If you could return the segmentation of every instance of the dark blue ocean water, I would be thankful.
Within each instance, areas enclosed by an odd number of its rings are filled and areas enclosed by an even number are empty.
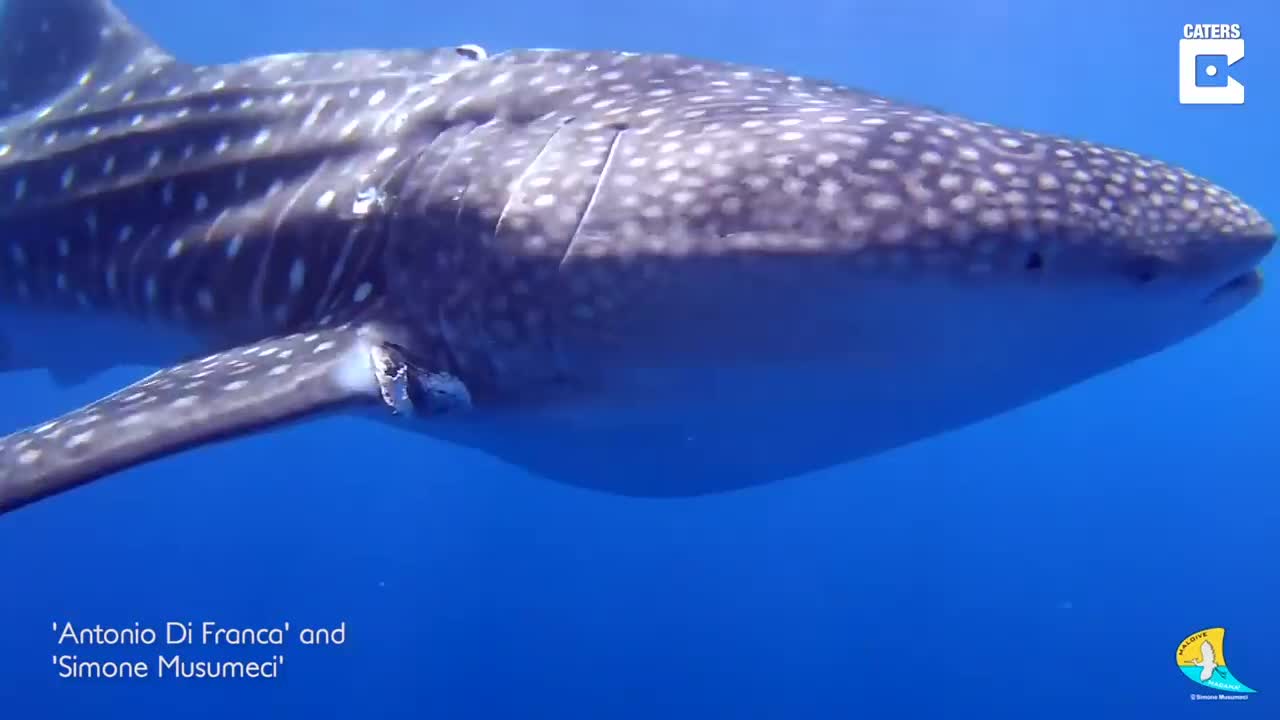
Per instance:
[[[328,419],[174,457],[0,518],[0,718],[126,717],[645,718],[1280,717],[1280,441],[1277,437],[1280,294],[1272,291],[1244,313],[1180,346],[1005,416],[863,462],[745,492],[676,502],[621,499],[563,487],[468,452],[359,420]],[[197,4],[125,0],[120,5],[156,39],[186,60],[209,62],[279,51],[374,46],[598,47],[672,51],[781,67],[1016,126],[1083,136],[1162,157],[1226,185],[1273,219],[1280,218],[1280,7],[1268,0],[1102,2],[766,0],[495,0],[469,3],[407,0],[225,0]],[[77,680],[56,678],[54,621],[124,627],[207,620],[230,626],[347,625],[346,643],[329,647],[190,649],[192,657],[287,658],[277,680]],[[1177,104],[1177,42],[1185,22],[1242,23],[1248,52],[1237,73],[1249,93],[1243,107],[1188,107]],[[0,431],[6,432],[77,406],[141,376],[142,368],[123,368],[63,390],[40,371],[0,375]],[[1233,675],[1260,691],[1246,703],[1191,702],[1196,686],[1174,665],[1176,646],[1188,633],[1224,626]],[[154,658],[156,650],[85,649],[69,651],[94,659]],[[53,327],[34,342],[76,343]]]

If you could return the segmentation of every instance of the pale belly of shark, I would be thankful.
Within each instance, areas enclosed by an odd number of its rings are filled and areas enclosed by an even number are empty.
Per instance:
[[[626,495],[685,496],[757,485],[854,460],[993,416],[1175,344],[1235,313],[1259,294],[1256,266],[1275,241],[1273,227],[1231,193],[1187,172],[1128,151],[981,123],[822,82],[762,69],[675,57],[610,52],[516,51],[489,56],[477,47],[272,56],[220,67],[185,66],[139,33],[106,0],[9,0],[0,27],[0,102],[9,113],[0,132],[0,286],[4,368],[45,367],[67,382],[116,364],[156,365],[158,372],[97,402],[0,439],[0,511],[7,511],[165,455],[327,412],[370,413],[560,481]],[[83,342],[56,348],[37,341],[41,327],[71,328]]]

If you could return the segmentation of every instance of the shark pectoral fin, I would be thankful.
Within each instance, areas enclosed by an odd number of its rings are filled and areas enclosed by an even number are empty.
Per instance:
[[[381,402],[371,343],[354,328],[326,330],[271,339],[165,369],[96,402],[44,424],[0,438],[0,514],[91,481],[112,472],[193,447],[242,434],[343,405]]]

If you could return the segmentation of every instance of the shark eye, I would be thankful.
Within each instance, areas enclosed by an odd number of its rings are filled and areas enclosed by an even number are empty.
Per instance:
[[[1042,254],[1037,251],[1033,251],[1028,254],[1024,265],[1026,270],[1031,271],[1037,271],[1043,268],[1044,262]]]
[[[462,57],[472,60],[478,61],[486,59],[488,53],[481,46],[473,44],[464,44],[455,48],[455,52]]]

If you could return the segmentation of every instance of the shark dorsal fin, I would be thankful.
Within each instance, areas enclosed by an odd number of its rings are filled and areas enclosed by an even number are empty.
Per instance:
[[[14,114],[54,103],[63,95],[90,83],[98,86],[142,65],[171,62],[173,58],[129,22],[109,0],[0,0],[0,114]]]

